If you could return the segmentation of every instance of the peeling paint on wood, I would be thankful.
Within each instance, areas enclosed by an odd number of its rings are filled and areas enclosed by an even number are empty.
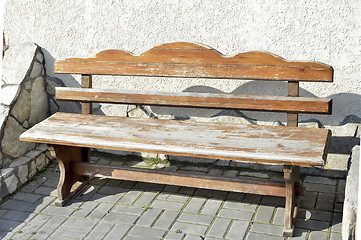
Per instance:
[[[154,152],[159,153],[199,157],[239,160],[264,163],[299,165],[314,165],[323,166],[325,159],[324,153],[330,130],[322,129],[298,128],[267,126],[254,126],[234,125],[222,123],[209,123],[184,121],[115,117],[61,113],[57,113],[20,136],[21,140],[82,147],[89,147],[135,151]]]

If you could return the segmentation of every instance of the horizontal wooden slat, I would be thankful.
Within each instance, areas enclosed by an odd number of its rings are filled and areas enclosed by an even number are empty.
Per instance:
[[[102,148],[107,149],[158,153],[185,156],[200,157],[216,159],[235,160],[255,162],[306,166],[311,165],[323,166],[326,156],[326,152],[330,135],[330,131],[326,129],[296,128],[290,127],[242,125],[235,125],[224,123],[213,123],[169,120],[115,117],[107,116],[61,113],[57,113],[31,128],[20,136],[20,140],[72,146]]]
[[[111,90],[89,89],[56,87],[56,100],[107,103],[138,104],[165,106],[194,107],[228,109],[250,110],[284,112],[301,113],[308,113],[331,114],[331,106],[332,102],[331,98],[319,98],[297,97],[247,95],[224,94],[184,92],[150,92],[119,90]]]
[[[182,77],[211,78],[233,79],[278,80],[328,82],[333,82],[333,69],[329,66],[324,64],[311,62],[297,62],[287,61],[273,54],[262,52],[251,52],[241,53],[231,57],[224,56],[215,50],[211,48],[192,43],[182,42],[165,44],[152,48],[139,56],[135,56],[127,52],[119,50],[109,50],[103,51],[90,58],[70,58],[63,61],[56,61],[54,67],[55,73],[64,73],[108,75],[143,76]]]
[[[239,178],[222,177],[206,175],[202,175],[194,173],[166,172],[149,169],[129,168],[124,167],[108,166],[90,163],[72,162],[72,168],[73,174],[89,176],[102,177],[125,180],[146,182],[162,184],[210,189],[238,192],[246,192],[256,194],[272,195],[274,196],[285,197],[285,183],[270,182],[269,180],[261,180],[263,179],[256,180],[238,177]],[[302,195],[304,190],[300,187],[296,187],[297,195]]]

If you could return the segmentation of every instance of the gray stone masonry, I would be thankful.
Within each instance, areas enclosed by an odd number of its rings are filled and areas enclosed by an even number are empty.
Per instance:
[[[342,233],[344,240],[350,240],[355,239],[356,227],[357,215],[358,207],[358,203],[359,173],[360,149],[360,145],[353,148],[352,153],[349,172],[346,180],[346,184],[344,204],[343,208]]]
[[[2,203],[0,207],[0,238],[7,239],[50,239],[54,240],[73,239],[218,239],[286,239],[282,236],[284,209],[284,198],[190,188],[173,186],[94,178],[82,191],[63,207],[56,207],[54,203],[56,196],[56,183],[59,173],[57,165],[54,163],[37,178],[26,184]],[[343,204],[343,198],[337,198],[338,194],[344,194],[345,183],[344,179],[313,176],[302,176],[302,183],[307,189],[307,195],[303,197],[296,222],[295,237],[287,239],[326,239],[341,240],[341,226],[342,212],[335,206]],[[193,171],[188,163],[186,167],[180,162],[172,162],[169,168],[180,171]],[[213,171],[212,174],[224,175],[231,170],[233,174],[234,168],[219,167],[218,171]],[[117,160],[107,160],[111,165],[116,161],[118,166],[127,164],[127,156]],[[265,178],[272,178],[265,172],[254,172],[254,176]],[[106,161],[95,153],[92,158],[93,162]],[[318,187],[314,187],[309,183],[317,183]],[[329,189],[327,193],[321,190],[325,188]],[[247,170],[247,176],[253,171]],[[239,170],[236,175],[240,174],[243,170]],[[198,167],[193,170],[198,172]],[[204,174],[209,174],[207,170]]]

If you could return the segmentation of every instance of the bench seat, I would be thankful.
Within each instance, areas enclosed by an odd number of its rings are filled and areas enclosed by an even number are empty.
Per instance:
[[[261,163],[282,164],[304,166],[323,166],[325,161],[327,143],[330,133],[328,129],[317,129],[276,126],[236,125],[232,124],[208,122],[181,121],[157,119],[148,119],[64,113],[58,112],[20,136],[20,140],[71,146],[111,149],[130,151],[162,153],[166,154],[219,159],[247,161]]]

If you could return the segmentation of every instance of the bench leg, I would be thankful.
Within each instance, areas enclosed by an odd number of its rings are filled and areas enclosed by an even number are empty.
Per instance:
[[[286,197],[285,212],[284,225],[283,236],[288,237],[293,237],[294,225],[298,208],[299,196],[296,195],[296,191],[295,190],[296,186],[299,186],[299,167],[295,166],[284,166],[284,178],[286,186]]]
[[[71,162],[87,162],[89,158],[89,149],[85,148],[69,146],[57,145],[50,145],[49,149],[53,157],[58,161],[60,172],[60,177],[57,189],[58,198],[55,202],[55,206],[62,206],[84,186],[88,181],[88,177],[83,176],[79,175],[74,175],[72,172]]]

